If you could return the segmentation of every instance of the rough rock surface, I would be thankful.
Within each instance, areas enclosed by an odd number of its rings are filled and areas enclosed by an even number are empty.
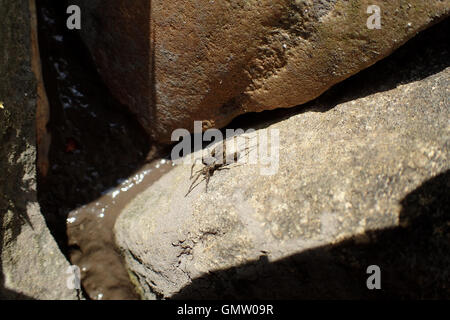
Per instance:
[[[360,298],[381,297],[449,298],[450,227],[449,176],[450,106],[449,102],[450,68],[422,79],[342,103],[334,107],[312,103],[310,107],[283,120],[270,123],[259,129],[278,129],[280,133],[279,168],[275,175],[265,176],[260,174],[258,165],[231,166],[229,170],[216,172],[210,180],[208,194],[204,190],[204,181],[185,198],[190,182],[190,165],[179,165],[140,195],[125,208],[115,225],[117,243],[123,251],[129,268],[145,298]],[[382,290],[368,291],[366,267],[375,264],[381,268]],[[351,92],[358,86],[353,82]],[[367,78],[376,80],[371,73]]]
[[[0,110],[0,281],[0,298],[7,299],[77,299],[76,290],[69,290],[66,283],[68,275],[66,273],[69,263],[62,254],[47,227],[39,207],[36,194],[36,113],[37,105],[42,96],[38,98],[38,83],[35,78],[40,76],[35,74],[37,58],[32,51],[32,34],[37,31],[30,16],[34,17],[34,1],[16,1],[0,0],[0,48],[1,54],[0,73],[2,77],[0,84],[0,99],[2,103]]]
[[[114,7],[105,0],[79,0],[71,2],[81,5],[83,16],[81,34],[91,51],[101,74],[114,95],[135,113],[145,128],[160,142],[169,142],[173,129],[184,128],[192,130],[194,120],[205,121],[205,127],[223,127],[239,114],[283,107],[293,107],[313,99],[335,84],[385,57],[418,32],[448,15],[450,8],[449,1],[434,0],[386,1],[358,0],[345,1],[325,0],[203,1],[181,0],[168,2],[160,0],[115,1]],[[381,8],[381,29],[367,29],[368,7],[375,4]]]

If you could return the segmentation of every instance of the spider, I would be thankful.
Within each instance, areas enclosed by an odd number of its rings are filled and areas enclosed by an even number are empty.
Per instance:
[[[237,151],[232,154],[232,159],[230,159],[230,155],[227,155],[226,150],[226,143],[227,142],[223,141],[213,149],[208,157],[196,158],[191,168],[191,173],[190,180],[194,179],[185,196],[185,197],[197,186],[193,186],[198,180],[203,175],[206,182],[205,191],[206,193],[208,190],[208,186],[210,178],[216,170],[218,171],[231,169],[226,167],[235,162],[240,158],[240,154]],[[194,173],[193,171],[196,164],[201,158],[204,167]],[[248,136],[243,138],[250,139]],[[248,150],[247,146],[244,150]]]

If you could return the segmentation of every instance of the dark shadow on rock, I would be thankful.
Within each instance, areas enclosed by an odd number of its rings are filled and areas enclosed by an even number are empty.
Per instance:
[[[2,251],[5,245],[6,247],[5,238],[5,229],[1,227],[4,223],[2,214],[0,217],[0,300],[33,300],[33,298],[19,292],[9,289],[5,287],[5,277],[2,268],[3,264],[2,257]],[[22,226],[24,222],[16,219],[15,221],[8,226],[8,231],[12,233],[9,236],[11,241],[15,241],[18,236],[20,235]],[[25,213],[26,216],[26,210]]]
[[[32,299],[31,297],[11,289],[5,287],[4,265],[10,267],[9,255],[5,251],[10,246],[14,247],[25,226],[32,227],[28,214],[27,208],[30,203],[36,203],[35,181],[32,176],[35,157],[32,148],[36,143],[34,130],[35,112],[35,104],[30,101],[31,95],[35,94],[36,88],[30,62],[30,19],[28,1],[10,1],[0,3],[0,9],[2,16],[0,23],[0,34],[2,53],[0,61],[0,71],[2,78],[0,85],[0,96],[4,101],[4,109],[0,110],[0,299]]]
[[[2,254],[5,247],[10,243],[14,243],[22,232],[22,228],[25,224],[32,228],[33,227],[27,214],[27,204],[30,202],[35,202],[35,194],[31,185],[23,185],[23,181],[19,181],[27,174],[24,164],[16,159],[10,159],[12,163],[8,164],[8,170],[5,169],[4,176],[0,178],[0,190],[1,194],[0,201],[0,212],[6,212],[10,211],[19,216],[11,217],[7,222],[4,215],[0,213],[0,300],[31,300],[32,298],[19,292],[5,288],[5,276],[3,272],[3,267]],[[13,134],[14,128],[9,128],[6,135],[0,138],[5,142],[2,146],[4,154],[14,154],[13,149],[17,147],[24,149],[33,144],[26,137],[22,137],[15,138]],[[22,153],[16,152],[17,157]],[[8,233],[7,238],[5,234],[6,230]],[[0,161],[2,166],[4,161]],[[14,199],[10,201],[7,199]]]
[[[10,242],[14,242],[21,233],[22,227],[25,223],[30,223],[25,208],[16,208],[14,211],[20,210],[20,219],[15,219],[6,226],[4,226],[4,216],[0,214],[0,300],[31,300],[34,299],[24,294],[9,289],[5,287],[5,277],[3,273],[2,266],[3,266],[2,255],[3,248],[6,246],[6,241],[5,232],[6,228],[10,233],[8,237]]]
[[[450,171],[446,171],[424,183],[401,201],[402,208],[398,227],[380,230],[368,231],[364,237],[360,236],[346,240],[334,245],[328,245],[308,250],[270,263],[263,254],[258,261],[224,270],[216,271],[195,279],[171,299],[397,299],[450,299]],[[366,268],[371,265],[378,265],[381,270],[381,290],[368,290],[366,283],[368,276]]]

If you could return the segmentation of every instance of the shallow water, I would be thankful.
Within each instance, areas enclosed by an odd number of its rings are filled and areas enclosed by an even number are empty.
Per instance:
[[[70,212],[67,221],[67,230],[70,246],[78,249],[72,249],[70,253],[70,261],[80,268],[83,286],[92,299],[137,299],[136,292],[129,287],[129,278],[127,272],[123,266],[123,261],[115,246],[113,230],[116,219],[126,205],[137,195],[158,179],[172,167],[172,163],[165,160],[157,160],[139,169],[132,177],[120,182],[118,186],[109,190],[99,199]]]

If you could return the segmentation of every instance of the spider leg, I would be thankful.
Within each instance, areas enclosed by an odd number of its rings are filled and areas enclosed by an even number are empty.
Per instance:
[[[205,180],[206,178],[206,184],[205,191],[207,194],[208,188],[208,186],[211,175],[209,169],[206,173]]]
[[[200,173],[204,171],[204,168],[202,168],[196,171],[195,172],[194,174]],[[192,178],[193,177],[189,178],[192,179]]]
[[[187,193],[186,193],[185,197],[197,186],[194,186],[194,185],[202,174],[201,173],[197,173],[197,174],[194,180],[190,186]]]
[[[227,166],[231,166],[232,164],[234,165],[233,168],[236,167],[244,165],[245,164],[239,163],[241,164],[235,163],[229,163],[231,164],[227,164]],[[225,170],[229,170],[232,168],[225,167],[217,169],[218,171]]]
[[[203,158],[198,158],[194,159],[194,162],[191,168],[191,174],[190,179],[192,179],[193,171],[194,168],[198,160],[200,160]],[[199,172],[198,170],[197,172]]]

